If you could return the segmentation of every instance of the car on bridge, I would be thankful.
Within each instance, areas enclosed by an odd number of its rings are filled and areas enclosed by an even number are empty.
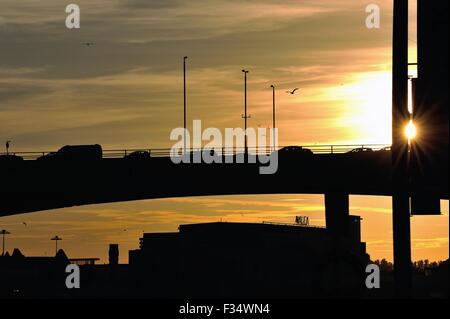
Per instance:
[[[290,157],[294,158],[295,157],[308,157],[314,155],[314,154],[310,149],[302,147],[303,146],[286,146],[288,147],[284,147],[279,150],[278,151],[278,156],[281,157],[286,157],[286,158]]]
[[[93,145],[67,145],[61,148],[56,152],[51,152],[40,157],[36,160],[44,161],[42,160],[74,160],[80,161],[90,160],[88,161],[97,160],[101,160],[103,156],[103,152],[101,146],[97,144]]]
[[[355,154],[368,153],[372,153],[374,149],[365,147],[359,147],[361,148],[356,148],[351,150],[346,153],[349,154]]]
[[[131,153],[124,156],[124,159],[129,160],[147,160],[151,159],[151,155],[149,151],[135,151]]]
[[[390,152],[391,150],[391,146],[388,146],[384,147],[378,150],[378,151],[383,152]]]

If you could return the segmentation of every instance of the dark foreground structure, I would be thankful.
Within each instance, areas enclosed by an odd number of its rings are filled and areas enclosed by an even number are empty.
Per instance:
[[[301,224],[247,223],[233,223],[221,222],[181,225],[178,232],[168,233],[146,233],[140,240],[140,248],[129,252],[129,264],[119,264],[119,247],[116,243],[109,246],[109,264],[96,264],[98,258],[68,258],[62,249],[54,256],[26,257],[16,248],[12,254],[0,255],[0,298],[150,298],[154,299],[175,298],[185,299],[200,298],[268,298],[272,299],[321,298],[390,298],[394,296],[393,273],[392,265],[385,261],[379,262],[381,289],[367,289],[365,268],[370,261],[360,237],[360,217],[349,216],[347,225],[348,231],[346,236],[339,235],[327,228],[309,226]],[[448,298],[449,264],[448,260],[430,267],[425,265],[413,269],[414,298]],[[70,264],[78,264],[80,272],[80,287],[69,289],[66,285],[67,278],[66,267]]]
[[[7,298],[16,298],[29,297],[50,298],[56,296],[63,296],[66,292],[65,280],[66,276],[65,269],[70,262],[63,250],[59,250],[55,256],[26,257],[17,248],[10,254],[0,255],[0,297]]]
[[[118,246],[111,243],[109,251],[109,264],[95,265],[96,258],[85,258],[69,259],[61,249],[54,257],[25,257],[16,249],[12,255],[0,256],[0,297],[15,298],[51,298],[104,297],[185,298],[262,298],[360,297],[364,294],[365,269],[370,257],[365,253],[365,244],[360,241],[360,217],[350,216],[348,222],[348,236],[338,238],[326,228],[294,224],[283,224],[261,223],[257,224],[220,222],[199,224],[181,225],[177,233],[145,233],[140,241],[140,249],[129,251],[129,265],[118,264]],[[66,266],[73,262],[80,266],[80,289],[70,289],[66,288]]]
[[[350,216],[349,222],[350,236],[338,240],[324,228],[294,225],[270,224],[227,223],[223,222],[185,225],[180,225],[178,233],[144,233],[139,250],[129,251],[130,271],[133,275],[138,292],[152,297],[181,297],[208,298],[212,297],[239,298],[299,298],[345,296],[360,296],[364,288],[365,268],[370,259],[365,251],[365,243],[360,242],[360,217]]]
[[[449,122],[449,97],[448,93],[449,79],[448,65],[449,49],[448,41],[449,23],[449,2],[445,0],[417,0],[417,42],[418,58],[417,62],[418,78],[413,80],[412,115],[408,109],[408,0],[394,0],[392,63],[392,176],[393,244],[395,271],[396,297],[411,297],[412,289],[411,244],[410,215],[419,215],[440,214],[440,199],[438,187],[433,184],[436,179],[443,179],[448,186]],[[419,132],[417,137],[409,144],[404,132],[409,120],[414,120]]]

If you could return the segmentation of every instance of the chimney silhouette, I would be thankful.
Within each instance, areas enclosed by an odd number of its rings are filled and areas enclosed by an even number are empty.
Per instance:
[[[117,244],[110,244],[109,247],[109,265],[112,266],[117,266],[119,263],[119,245]]]

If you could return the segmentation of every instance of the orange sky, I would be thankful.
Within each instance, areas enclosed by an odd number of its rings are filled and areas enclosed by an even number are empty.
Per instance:
[[[101,257],[103,261],[107,260],[108,243],[119,243],[121,250],[121,261],[126,263],[129,249],[138,248],[138,240],[143,232],[162,231],[177,231],[178,224],[217,221],[229,221],[258,222],[267,221],[293,223],[296,215],[308,215],[312,225],[325,225],[323,195],[249,195],[247,196],[222,196],[163,199],[87,206],[5,217],[0,218],[0,227],[8,229],[12,233],[7,239],[7,248],[19,247],[28,255],[54,254],[54,243],[48,239],[56,234],[64,239],[60,244],[71,257]],[[367,242],[367,249],[373,259],[387,258],[392,261],[392,250],[391,199],[387,197],[350,196],[350,213],[362,216],[362,240]],[[448,245],[449,225],[448,201],[442,201],[443,216],[415,216],[411,218],[412,240],[412,255],[414,260],[422,259],[439,260],[447,259],[449,255]]]
[[[391,143],[391,48],[392,0],[377,1],[381,8],[381,28],[368,30],[365,26],[367,2],[350,0],[287,0],[282,2],[273,0],[151,0],[78,0],[81,10],[81,30],[67,30],[64,25],[64,6],[59,0],[2,0],[0,14],[0,139],[12,140],[11,151],[50,151],[67,144],[101,144],[106,149],[170,147],[169,132],[182,124],[182,57],[188,54],[188,120],[201,119],[203,127],[212,126],[220,128],[242,126],[243,98],[242,67],[249,69],[249,127],[268,127],[271,122],[271,83],[277,86],[277,120],[281,145],[306,144],[352,144]],[[64,238],[61,244],[71,256],[106,256],[108,242],[121,243],[121,260],[126,261],[126,249],[136,248],[141,231],[175,231],[178,224],[215,220],[292,222],[295,215],[307,214],[315,224],[324,224],[322,196],[268,196],[234,196],[155,200],[80,207],[0,218],[0,228],[11,230],[7,247],[21,247],[25,254],[38,255],[54,251],[49,238],[56,233]],[[351,197],[352,213],[363,216],[363,237],[373,258],[392,258],[390,199],[379,197]],[[444,216],[412,218],[413,258],[448,259],[448,200],[443,204]],[[410,62],[416,62],[414,20],[410,29]],[[283,92],[300,86],[300,93],[292,96]],[[81,46],[86,41],[96,42],[92,47]]]

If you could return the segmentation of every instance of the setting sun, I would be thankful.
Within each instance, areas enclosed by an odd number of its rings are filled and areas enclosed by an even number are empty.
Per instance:
[[[414,139],[417,134],[417,129],[411,119],[409,123],[406,127],[405,132],[405,133],[409,140],[410,140]]]

